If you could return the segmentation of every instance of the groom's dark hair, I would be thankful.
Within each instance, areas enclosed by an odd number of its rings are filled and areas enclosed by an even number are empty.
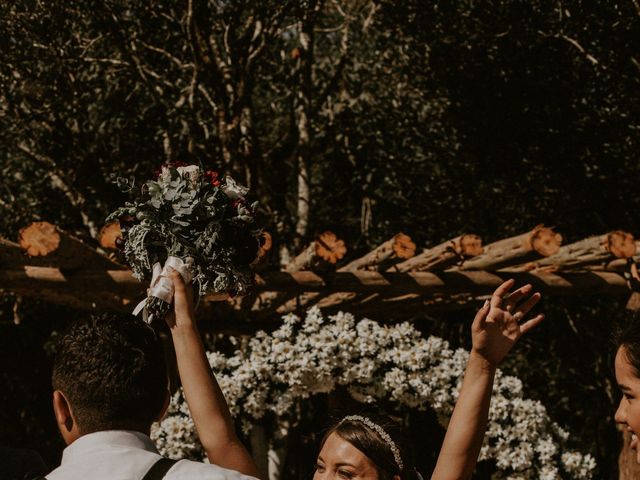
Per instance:
[[[167,372],[162,346],[154,331],[142,321],[129,316],[101,315],[74,321],[58,343],[52,378],[53,388],[62,392],[69,402],[81,433],[86,434],[98,431],[120,429],[146,431],[161,412],[167,393]]]

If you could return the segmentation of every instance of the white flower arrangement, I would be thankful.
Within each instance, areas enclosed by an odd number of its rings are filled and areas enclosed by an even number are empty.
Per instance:
[[[446,425],[455,405],[469,353],[462,349],[452,350],[444,340],[433,336],[426,339],[409,322],[386,327],[366,318],[357,322],[351,314],[342,312],[324,319],[319,308],[311,308],[303,321],[295,315],[285,316],[281,327],[271,334],[260,332],[242,344],[232,357],[209,351],[208,358],[234,416],[248,432],[252,423],[270,413],[278,419],[280,435],[285,436],[289,425],[295,424],[300,403],[315,394],[330,392],[343,385],[354,399],[367,403],[386,399],[417,410],[434,409],[442,426]],[[493,479],[591,479],[597,464],[591,455],[569,450],[567,446],[568,434],[550,419],[545,408],[540,402],[523,398],[522,381],[497,371],[487,430],[479,460],[495,460],[497,469]],[[182,393],[178,391],[173,397],[168,416],[152,430],[152,436],[162,454],[177,458],[202,458],[203,454]]]

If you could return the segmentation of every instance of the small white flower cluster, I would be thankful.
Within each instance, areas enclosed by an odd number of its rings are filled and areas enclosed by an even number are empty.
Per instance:
[[[446,341],[436,337],[424,338],[409,322],[386,327],[366,318],[357,322],[351,314],[341,312],[325,319],[317,307],[308,311],[304,321],[293,315],[284,316],[283,325],[271,334],[260,332],[246,342],[230,358],[218,353],[208,353],[209,360],[233,414],[247,432],[254,420],[272,413],[280,422],[280,435],[286,435],[288,425],[295,423],[300,402],[318,393],[332,392],[337,386],[344,386],[356,400],[369,403],[384,399],[417,410],[434,409],[442,425],[446,425],[455,405],[469,353],[461,349],[451,350]],[[566,449],[568,434],[551,421],[544,406],[539,402],[523,398],[521,381],[497,371],[487,431],[480,456],[481,460],[493,459],[498,467],[494,479],[591,479],[596,466],[594,457]],[[184,399],[179,391],[173,398],[169,414],[152,433],[160,452],[168,456],[198,458],[202,455]]]

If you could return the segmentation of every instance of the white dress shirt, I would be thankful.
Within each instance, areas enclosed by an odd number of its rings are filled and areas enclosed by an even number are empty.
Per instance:
[[[46,476],[47,480],[140,480],[157,460],[161,458],[150,438],[139,432],[114,430],[97,432],[82,436],[65,448],[60,466]],[[255,480],[254,478],[219,466],[186,460],[180,460],[167,472],[165,480]]]

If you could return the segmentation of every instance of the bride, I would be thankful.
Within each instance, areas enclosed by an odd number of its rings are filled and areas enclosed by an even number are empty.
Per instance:
[[[493,383],[497,367],[521,336],[539,324],[545,317],[541,314],[523,322],[524,318],[540,299],[540,293],[532,293],[532,285],[527,285],[511,292],[515,281],[509,280],[498,287],[490,298],[476,314],[472,326],[472,347],[459,396],[448,427],[431,480],[470,479],[476,464],[486,427]],[[169,274],[175,286],[174,313],[167,317],[176,353],[178,368],[184,392],[198,435],[210,462],[248,475],[257,476],[257,468],[249,453],[238,440],[226,402],[209,366],[193,313],[193,296],[190,286],[186,286],[180,274],[174,271]],[[354,415],[343,418],[325,434],[317,459],[314,480],[420,480],[421,476],[415,469],[398,427],[387,418]]]

